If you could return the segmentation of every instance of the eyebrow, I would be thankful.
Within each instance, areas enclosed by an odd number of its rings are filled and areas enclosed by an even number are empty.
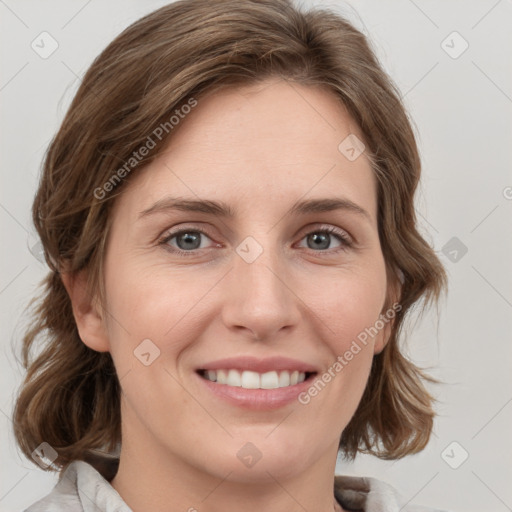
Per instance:
[[[159,200],[150,207],[139,213],[139,219],[157,213],[163,213],[173,210],[204,213],[225,218],[234,218],[235,212],[230,206],[225,203],[220,201],[187,199],[172,197],[166,197]],[[300,214],[304,215],[312,213],[320,213],[338,210],[342,210],[355,213],[371,221],[371,218],[368,212],[360,206],[348,199],[344,198],[324,198],[299,201],[292,206],[287,215]]]

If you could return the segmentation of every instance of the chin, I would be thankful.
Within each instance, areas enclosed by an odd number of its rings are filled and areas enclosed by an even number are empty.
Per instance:
[[[216,453],[212,453],[209,459],[216,462],[214,472],[220,478],[227,478],[231,482],[248,483],[253,484],[257,482],[266,483],[277,480],[285,480],[304,471],[313,464],[315,459],[314,454],[305,451],[304,441],[306,436],[300,436],[302,442],[292,443],[292,438],[284,433],[280,436],[275,432],[269,435],[270,430],[266,428],[264,433],[238,436],[230,440],[228,446]]]

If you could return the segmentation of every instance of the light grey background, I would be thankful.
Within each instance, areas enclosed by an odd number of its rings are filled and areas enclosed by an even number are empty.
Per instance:
[[[353,465],[338,464],[338,473],[373,476],[390,482],[412,501],[459,512],[512,511],[512,443],[510,433],[512,421],[512,274],[510,267],[512,252],[512,2],[508,0],[454,1],[368,0],[348,2],[335,1],[313,2],[340,10],[370,37],[383,64],[398,85],[417,129],[425,169],[418,204],[423,233],[433,243],[449,273],[451,291],[440,307],[439,321],[434,311],[419,322],[409,340],[411,356],[445,383],[433,389],[439,400],[435,434],[423,453],[390,463],[361,455]],[[16,389],[23,375],[13,350],[18,349],[24,321],[23,310],[46,270],[29,250],[36,242],[30,220],[30,208],[44,151],[55,132],[79,84],[79,80],[96,55],[128,24],[168,2],[158,0],[73,1],[0,0],[0,43],[1,167],[0,218],[2,238],[0,288],[2,339],[0,401],[1,448],[0,511],[21,510],[48,492],[57,480],[23,458],[15,449],[10,419]],[[30,46],[46,30],[60,45],[53,54],[44,60]],[[467,452],[470,457],[456,469],[449,467],[459,465]],[[466,40],[469,47],[460,56]]]

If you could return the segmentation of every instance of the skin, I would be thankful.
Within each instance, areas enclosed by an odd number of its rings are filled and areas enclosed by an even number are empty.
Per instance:
[[[111,483],[133,510],[213,512],[231,510],[283,512],[310,510],[333,511],[333,482],[339,437],[358,406],[368,377],[374,353],[381,351],[389,337],[389,323],[306,406],[296,401],[274,411],[245,411],[212,395],[194,373],[202,363],[239,355],[293,357],[327,370],[364,328],[373,325],[384,310],[388,283],[377,228],[376,180],[365,153],[351,163],[337,148],[349,133],[364,139],[358,127],[334,95],[326,90],[275,79],[247,87],[230,89],[198,99],[198,105],[181,124],[164,153],[132,177],[115,204],[105,261],[106,304],[101,308],[84,293],[86,275],[64,276],[82,341],[92,349],[111,352],[122,386],[122,445],[119,471]],[[167,196],[224,201],[235,211],[233,219],[205,213],[165,210],[140,217],[140,213]],[[368,217],[346,209],[316,213],[289,214],[292,204],[301,199],[345,197],[367,212]],[[191,256],[179,256],[172,249],[189,247],[178,237],[162,242],[168,233],[182,228],[205,231]],[[143,339],[149,339],[160,349],[160,356],[146,367],[133,354]],[[248,263],[234,250],[249,235],[264,249],[254,262]],[[318,248],[309,236],[331,227],[349,235],[352,246],[347,246],[334,235],[327,235],[326,248]],[[242,464],[236,453],[249,441],[263,454],[251,469]]]

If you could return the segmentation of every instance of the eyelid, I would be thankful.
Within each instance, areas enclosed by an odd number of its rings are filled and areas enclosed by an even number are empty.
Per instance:
[[[354,238],[351,236],[347,230],[331,224],[321,223],[313,223],[303,228],[300,233],[303,233],[302,238],[308,234],[315,232],[327,232],[330,234],[336,235],[341,238],[344,243],[349,244],[354,244],[355,242]]]
[[[316,224],[306,226],[299,232],[301,234],[298,242],[302,241],[305,237],[312,233],[321,232],[336,236],[340,239],[340,247],[333,249],[316,251],[312,249],[308,249],[315,253],[321,254],[323,253],[327,255],[339,252],[353,247],[354,243],[354,239],[346,230],[329,224],[315,223]],[[190,226],[185,226],[172,230],[166,230],[157,240],[157,245],[167,245],[173,253],[189,256],[195,255],[202,249],[196,249],[187,251],[168,245],[169,241],[180,234],[188,232],[196,232],[208,237],[218,247],[222,245],[214,241],[208,230],[202,227]],[[202,250],[209,249],[204,247]]]
[[[188,232],[197,232],[205,236],[214,242],[212,235],[208,230],[202,227],[200,228],[196,226],[189,226],[185,225],[185,226],[177,228],[174,230],[171,229],[164,231],[164,233],[159,236],[156,241],[158,245],[165,244],[170,240],[175,237],[183,233]],[[197,252],[197,249],[193,251],[184,251],[173,247],[172,249],[177,252],[181,252],[192,253]],[[219,245],[216,241],[215,244]]]

